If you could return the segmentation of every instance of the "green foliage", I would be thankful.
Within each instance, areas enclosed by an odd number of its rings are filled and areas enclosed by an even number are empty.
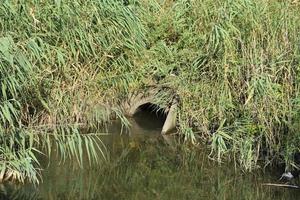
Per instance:
[[[21,51],[16,45],[11,37],[0,37],[0,83],[1,87],[0,104],[0,142],[1,146],[0,151],[0,180],[6,179],[10,179],[10,178],[19,180],[23,182],[28,177],[30,181],[37,182],[37,172],[33,165],[34,163],[38,163],[34,154],[34,150],[31,135],[22,129],[22,125],[20,119],[20,115],[22,96],[21,92],[29,76],[31,69],[29,62]]]
[[[184,0],[180,1],[166,1],[152,5],[149,1],[143,1],[148,14],[143,19],[147,24],[150,47],[146,66],[158,66],[162,67],[156,72],[163,78],[158,82],[176,88],[181,100],[180,115],[179,120],[181,132],[188,138],[195,141],[197,135],[211,144],[212,151],[211,155],[220,161],[224,155],[230,156],[245,169],[250,170],[258,165],[258,160],[264,160],[266,164],[284,159],[288,166],[293,164],[293,155],[299,151],[298,113],[299,79],[299,33],[300,27],[297,22],[299,18],[299,5],[294,2],[262,2],[249,0],[229,1],[191,1]],[[197,126],[191,133],[190,126]],[[171,76],[175,74],[175,79]]]

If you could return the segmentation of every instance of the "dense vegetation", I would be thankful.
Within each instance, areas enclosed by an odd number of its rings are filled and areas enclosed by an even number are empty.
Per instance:
[[[250,170],[257,166],[272,163],[287,163],[286,168],[295,167],[294,158],[300,147],[299,121],[300,105],[299,87],[300,83],[300,23],[300,6],[298,1],[214,0],[164,0],[79,0],[53,1],[25,0],[5,0],[0,3],[0,145],[0,179],[17,179],[23,181],[27,178],[34,183],[38,181],[37,161],[35,154],[43,145],[50,151],[52,145],[57,145],[63,157],[76,156],[81,163],[82,147],[87,151],[91,161],[97,161],[97,154],[103,153],[93,133],[81,135],[78,131],[80,127],[101,126],[108,122],[112,117],[117,117],[126,122],[120,104],[127,94],[150,85],[166,86],[175,89],[180,97],[179,122],[179,133],[183,135],[186,141],[196,144],[205,141],[211,146],[211,157],[221,161],[224,157],[231,158],[245,170]]]

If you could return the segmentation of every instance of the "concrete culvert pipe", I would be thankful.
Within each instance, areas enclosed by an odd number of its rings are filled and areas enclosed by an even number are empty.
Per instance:
[[[144,93],[140,93],[130,97],[126,103],[124,104],[125,112],[128,116],[133,117],[137,113],[143,111],[151,111],[148,113],[152,114],[150,113],[152,112],[162,116],[158,116],[162,121],[163,125],[162,126],[161,134],[166,134],[170,133],[176,129],[177,121],[178,100],[179,99],[175,97],[170,104],[170,106],[165,108],[162,108],[152,102],[155,102],[155,93],[158,91],[151,90],[150,92]]]

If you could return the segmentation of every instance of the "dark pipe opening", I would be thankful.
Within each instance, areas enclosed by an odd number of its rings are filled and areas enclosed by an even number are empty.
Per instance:
[[[137,124],[143,128],[151,130],[156,129],[162,129],[163,126],[165,122],[167,115],[167,114],[164,109],[155,104],[149,103],[147,103],[140,106],[139,107],[137,111],[133,116]]]

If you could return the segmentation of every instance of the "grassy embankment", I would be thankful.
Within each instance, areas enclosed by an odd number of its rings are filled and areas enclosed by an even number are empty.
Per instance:
[[[19,1],[13,0],[0,3],[0,140],[0,178],[37,181],[36,160],[34,153],[42,143],[50,149],[51,145],[58,145],[64,156],[76,156],[80,163],[82,152],[82,143],[90,153],[90,160],[96,160],[98,149],[91,134],[80,135],[77,128],[81,126],[100,126],[106,123],[112,115],[123,119],[122,110],[118,105],[132,91],[154,84],[176,89],[180,97],[179,122],[179,129],[188,141],[197,142],[208,141],[212,151],[211,156],[220,161],[226,156],[231,158],[244,169],[250,170],[257,166],[259,160],[263,160],[265,164],[276,162],[285,162],[289,168],[293,165],[293,155],[300,150],[299,118],[300,100],[299,94],[300,28],[300,6],[297,1],[213,0],[198,1],[194,0],[165,1],[147,0],[136,1],[98,0],[52,1]]]

